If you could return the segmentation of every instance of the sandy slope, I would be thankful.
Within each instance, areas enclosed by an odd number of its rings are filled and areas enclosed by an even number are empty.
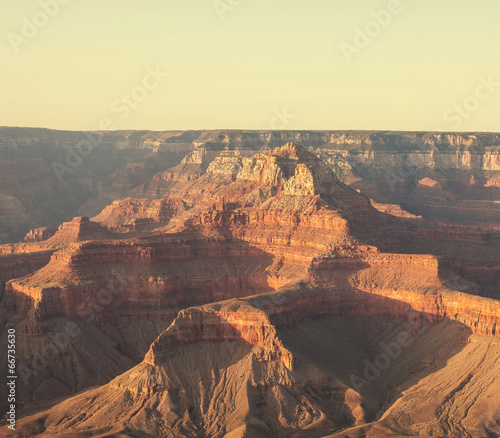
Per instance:
[[[142,363],[103,386],[67,400],[46,411],[21,420],[18,424],[19,432],[44,437],[104,437],[117,436],[184,437],[324,437],[337,431],[336,437],[430,436],[435,437],[481,437],[498,436],[498,414],[493,407],[500,406],[499,385],[495,378],[500,368],[500,347],[498,339],[469,335],[458,322],[444,321],[412,335],[412,342],[369,386],[353,387],[352,374],[362,375],[367,362],[374,363],[384,344],[389,345],[408,325],[401,319],[365,318],[350,320],[340,318],[304,319],[293,328],[280,331],[279,336],[285,347],[296,357],[297,365],[291,371],[281,361],[259,361],[259,348],[242,341],[203,342],[177,347],[165,364],[157,367]]]

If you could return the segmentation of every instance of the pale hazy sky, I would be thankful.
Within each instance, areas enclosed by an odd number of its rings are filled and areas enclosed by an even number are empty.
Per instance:
[[[95,130],[102,125],[118,129],[149,129],[154,130],[231,128],[254,129],[284,128],[291,129],[350,129],[500,131],[500,0],[399,0],[370,1],[366,0],[103,0],[3,0],[1,8],[0,125]],[[390,22],[384,27],[376,24],[373,13],[389,7],[394,10],[382,17]],[[373,36],[355,41],[357,29],[370,31]],[[340,46],[354,50],[349,63]],[[168,77],[151,77],[150,70],[169,73]],[[42,4],[53,5],[49,15]]]

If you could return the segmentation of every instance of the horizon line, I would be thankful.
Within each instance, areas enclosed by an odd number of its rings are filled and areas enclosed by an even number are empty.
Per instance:
[[[42,130],[58,132],[74,132],[72,133],[85,132],[114,133],[123,132],[149,132],[153,133],[170,132],[208,132],[231,131],[256,132],[339,132],[374,133],[400,133],[457,134],[500,134],[500,131],[462,131],[458,130],[454,131],[428,130],[372,129],[294,129],[263,129],[241,128],[201,128],[179,129],[125,129],[105,130],[65,129],[30,126],[13,126],[1,125],[0,129],[15,129],[38,130]]]

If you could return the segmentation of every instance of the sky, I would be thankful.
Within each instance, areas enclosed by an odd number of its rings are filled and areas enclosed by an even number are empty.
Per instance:
[[[2,2],[0,18],[0,125],[76,130],[121,129],[169,130],[208,129],[256,129],[462,131],[500,131],[500,25],[500,2],[496,0],[460,0],[448,1],[414,0],[128,0],[11,0]]]

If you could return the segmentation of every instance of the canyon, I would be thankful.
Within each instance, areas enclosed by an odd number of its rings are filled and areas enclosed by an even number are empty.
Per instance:
[[[495,377],[500,369],[500,135],[372,132],[240,131],[136,132],[77,133],[19,128],[0,128],[2,176],[0,230],[6,236],[0,248],[0,324],[2,334],[14,327],[18,335],[19,411],[18,432],[27,436],[270,437],[383,437],[388,436],[487,437],[500,435],[500,384]],[[51,165],[93,138],[94,150],[59,181]],[[27,169],[34,164],[43,170],[30,177]]]
[[[250,155],[291,142],[299,143],[330,166],[341,181],[361,191],[378,203],[399,205],[413,214],[446,221],[474,222],[481,227],[495,227],[500,217],[499,203],[500,173],[499,135],[486,133],[412,133],[380,131],[246,131],[230,130],[208,131],[155,131],[78,132],[2,127],[0,132],[0,197],[2,204],[0,215],[0,243],[16,243],[32,229],[49,226],[56,227],[76,216],[94,216],[114,201],[128,198],[161,198],[161,191],[174,180],[196,178],[204,172],[212,160],[222,152],[236,150],[243,155]]]

